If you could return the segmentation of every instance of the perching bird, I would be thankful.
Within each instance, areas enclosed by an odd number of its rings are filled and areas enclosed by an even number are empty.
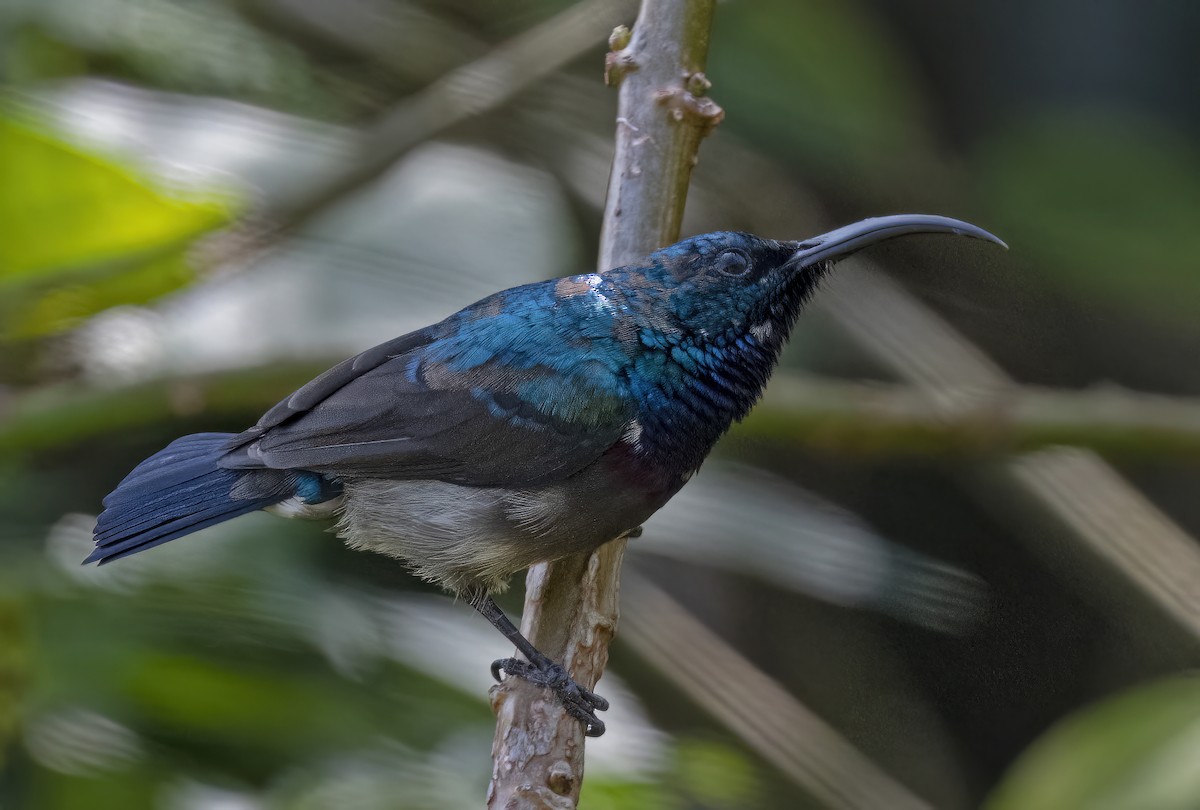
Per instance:
[[[717,439],[758,400],[803,305],[836,260],[881,240],[912,233],[953,233],[1004,243],[969,223],[938,216],[902,215],[869,219],[799,243],[724,231],[686,239],[628,266],[519,286],[489,296],[438,323],[389,341],[335,366],[288,397],[242,434],[207,433],[184,436],[140,464],[106,497],[94,533],[96,548],[85,562],[107,563],[258,509],[298,517],[338,516],[337,532],[351,546],[400,558],[421,576],[467,598],[526,658],[497,660],[492,675],[501,671],[549,687],[593,737],[605,731],[594,711],[607,708],[607,701],[577,685],[566,672],[524,638],[490,597],[511,575],[533,564],[593,549],[638,528],[695,474]]]

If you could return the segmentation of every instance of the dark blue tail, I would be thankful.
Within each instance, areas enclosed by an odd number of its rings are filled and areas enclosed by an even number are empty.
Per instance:
[[[104,509],[98,518],[94,533],[96,548],[84,562],[106,563],[159,545],[207,527],[285,500],[294,494],[294,484],[286,473],[273,470],[229,470],[217,466],[217,460],[223,455],[234,434],[204,433],[182,437],[138,465],[103,501]]]

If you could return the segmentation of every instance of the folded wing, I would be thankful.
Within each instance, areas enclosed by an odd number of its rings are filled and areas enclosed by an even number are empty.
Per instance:
[[[618,364],[577,353],[571,358],[552,334],[539,340],[517,330],[506,342],[489,339],[488,359],[480,363],[478,341],[433,326],[378,346],[327,371],[268,412],[257,425],[230,442],[230,451],[220,464],[229,468],[307,469],[342,478],[433,479],[473,486],[536,486],[564,479],[587,466],[620,440],[635,414]]]

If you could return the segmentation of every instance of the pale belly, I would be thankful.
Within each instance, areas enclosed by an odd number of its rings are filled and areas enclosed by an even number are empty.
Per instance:
[[[475,588],[502,590],[511,575],[534,564],[593,549],[634,529],[662,505],[667,497],[651,497],[639,492],[616,490],[586,474],[549,487],[533,490],[470,487],[435,481],[364,480],[345,482],[337,533],[353,548],[374,551],[404,560],[418,575],[457,592]]]

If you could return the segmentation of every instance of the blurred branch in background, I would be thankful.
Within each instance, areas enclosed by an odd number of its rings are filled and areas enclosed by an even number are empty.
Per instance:
[[[976,481],[988,507],[1004,518],[1012,514],[992,493],[1009,494],[1013,502],[1022,505],[1023,526],[1034,530],[1021,532],[1020,536],[1068,581],[1080,585],[1105,608],[1115,623],[1131,629],[1130,636],[1154,647],[1161,644],[1162,629],[1170,639],[1168,659],[1178,666],[1195,666],[1200,654],[1200,548],[1195,540],[1114,469],[1088,449],[1062,447],[1020,455],[999,469],[982,469]]]
[[[1056,445],[1083,446],[1111,456],[1200,459],[1200,399],[1143,393],[1107,386],[1084,390],[1051,389],[1013,384],[1005,388],[973,387],[950,384],[929,389],[897,384],[848,382],[808,375],[778,374],[763,400],[737,431],[743,435],[768,437],[800,447],[846,453],[915,454],[980,454],[1021,451]]]
[[[851,381],[783,371],[775,376],[762,403],[734,431],[734,435],[821,452],[870,455],[975,457],[1064,445],[1085,447],[1114,458],[1200,459],[1200,400],[1107,387],[1080,391],[1013,385],[1000,389],[955,387],[923,389],[899,384]],[[114,431],[202,412],[249,420],[337,360],[326,361],[296,361],[155,380],[107,388],[71,383],[0,397],[0,454],[66,445]]]
[[[638,618],[623,631],[623,636],[649,663],[707,712],[712,713],[755,751],[813,796],[821,806],[839,810],[930,810],[931,806],[879,769],[833,729],[645,578],[628,574],[623,595],[628,612]]]
[[[432,82],[463,66],[462,58],[476,59],[488,49],[486,44],[468,32],[414,3],[388,0],[340,0],[336,5],[320,0],[242,0],[239,4],[253,20],[302,46],[335,47],[357,57],[365,56],[410,81],[422,83]],[[591,37],[586,48],[595,44]]]
[[[552,18],[498,46],[476,60],[443,75],[386,112],[381,118],[363,130],[358,158],[346,168],[266,214],[265,223],[273,235],[294,231],[310,221],[314,215],[365,185],[371,183],[412,148],[465,121],[504,106],[521,91],[597,45],[596,32],[608,30],[633,10],[633,0],[582,0]],[[218,247],[218,255],[229,256]]]
[[[258,414],[325,369],[330,364],[292,363],[223,371],[188,377],[154,380],[116,388],[85,388],[75,384],[51,387],[6,397],[0,392],[0,455],[53,449],[134,428],[167,423],[187,415],[203,413],[213,417],[231,416],[253,421]]]
[[[644,535],[628,548],[635,556],[650,555],[750,577],[756,581],[846,607],[876,610],[936,632],[960,635],[974,631],[985,616],[988,601],[986,584],[977,576],[889,541],[856,516],[781,478],[748,465],[712,460],[662,509],[646,523]]]
[[[1200,642],[1200,545],[1094,452],[1064,447],[1016,457],[979,470],[979,475],[967,481],[986,507],[1021,529],[1013,534],[1046,560],[1061,577],[1095,599],[1117,626],[1134,628],[1133,637],[1158,638],[1158,632],[1136,632],[1139,625],[1154,631],[1170,627],[1185,645],[1184,659],[1194,661]],[[1014,381],[951,326],[881,273],[849,269],[833,279],[822,301],[855,338],[882,362],[913,383],[934,391],[957,385],[1003,390]],[[1037,510],[1004,508],[1003,503],[1015,493],[1021,503],[1038,505]],[[1094,571],[1098,567],[1110,573],[1106,578],[1080,577],[1080,571]],[[1053,532],[1040,531],[1049,524]]]

